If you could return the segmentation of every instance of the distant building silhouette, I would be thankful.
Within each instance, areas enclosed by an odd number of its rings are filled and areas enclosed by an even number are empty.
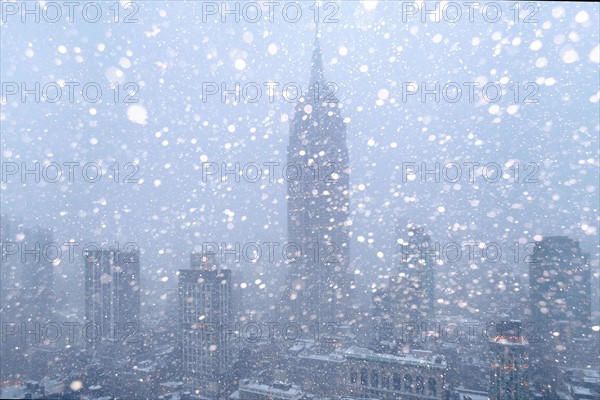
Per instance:
[[[434,249],[431,240],[422,227],[413,226],[412,224],[398,223],[395,236],[397,249],[396,260],[396,265],[390,280],[389,290],[391,313],[394,317],[395,332],[403,332],[401,341],[416,347],[423,347],[419,340],[423,335],[406,332],[409,327],[419,332],[424,332],[434,323],[435,309]]]
[[[535,329],[535,344],[532,339],[532,374],[537,387],[554,392],[558,367],[565,366],[569,352],[574,351],[574,344],[591,333],[591,276],[589,256],[582,251],[577,241],[564,236],[547,237],[536,243],[529,263],[530,313]]]
[[[369,342],[371,346],[375,351],[386,352],[391,352],[395,350],[396,345],[396,341],[394,324],[396,320],[393,315],[391,298],[389,289],[386,285],[376,289],[371,297],[370,312],[372,320],[369,333],[370,335]]]
[[[103,361],[129,360],[140,351],[142,344],[142,335],[140,323],[140,263],[138,250],[127,252],[119,250],[86,250],[84,254],[85,258],[85,308],[86,324],[83,332],[86,337],[87,349],[93,359],[97,361]]]
[[[309,90],[304,99],[297,104],[294,117],[291,122],[289,142],[287,151],[288,213],[288,230],[289,250],[297,249],[298,259],[291,263],[287,278],[284,302],[288,307],[283,313],[299,322],[317,321],[324,323],[343,321],[347,315],[346,307],[350,304],[349,296],[352,276],[349,272],[349,162],[345,123],[340,113],[341,105],[332,92],[332,86],[326,83],[318,33],[312,58],[312,66]]]
[[[0,308],[4,333],[1,344],[0,367],[4,379],[22,373],[30,377],[41,378],[47,371],[45,361],[35,356],[40,352],[49,354],[50,346],[44,346],[43,327],[52,322],[55,310],[54,273],[53,261],[57,259],[56,249],[52,229],[37,227],[29,228],[15,222],[3,214],[0,223],[2,245],[0,281]]]
[[[231,270],[220,269],[214,254],[204,255],[200,253],[192,253],[190,259],[190,268],[179,270],[179,304],[181,365],[184,381],[194,394],[203,398],[214,399],[225,398],[230,388],[232,377],[231,348],[229,340],[229,332],[231,320]]]
[[[537,321],[544,324],[549,323],[553,324],[559,321],[569,321],[572,336],[582,337],[587,335],[591,327],[591,274],[588,254],[583,253],[577,241],[563,236],[545,238],[540,242],[536,243],[529,267],[530,275],[529,274],[532,309],[532,317]]]
[[[29,318],[33,321],[45,322],[51,320],[54,309],[55,298],[54,289],[54,268],[52,262],[56,259],[56,254],[53,255],[54,237],[51,228],[36,227],[23,229],[24,236],[20,244],[19,254],[21,258],[16,276],[18,280],[21,293],[21,304],[24,313],[23,317]]]

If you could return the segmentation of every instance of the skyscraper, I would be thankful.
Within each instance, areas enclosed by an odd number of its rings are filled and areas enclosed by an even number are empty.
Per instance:
[[[3,325],[11,326],[15,333],[3,336],[0,346],[0,367],[5,377],[24,372],[32,376],[43,376],[45,369],[44,363],[33,355],[43,344],[42,327],[53,320],[55,298],[54,287],[54,261],[58,259],[52,229],[39,227],[27,228],[3,214],[0,218],[0,236],[2,240],[2,251],[0,265],[0,317]]]
[[[85,287],[86,325],[84,329],[88,351],[93,359],[101,361],[121,359],[125,361],[133,356],[141,349],[142,341],[140,328],[140,274],[139,251],[99,250],[85,250]]]
[[[49,321],[54,310],[54,275],[53,262],[57,254],[53,250],[55,246],[52,229],[36,227],[23,229],[22,241],[16,242],[19,247],[18,252],[13,258],[19,264],[15,276],[18,281],[18,288],[20,292],[21,316],[24,320],[28,319],[42,323]]]
[[[591,325],[591,272],[589,262],[589,255],[581,251],[578,241],[562,236],[548,237],[536,243],[529,265],[529,275],[532,316],[535,321],[541,324],[555,323],[559,321],[568,321],[573,335],[582,336],[589,332]]]
[[[532,343],[532,375],[538,389],[553,392],[555,387],[557,368],[566,364],[568,353],[573,350],[573,339],[584,338],[591,332],[591,274],[588,254],[583,253],[577,241],[564,236],[555,237],[545,237],[542,241],[536,242],[529,264],[529,276],[531,316],[536,335]]]
[[[425,234],[424,229],[410,224],[398,223],[396,229],[396,243],[397,247],[396,266],[393,274],[390,279],[390,291],[392,314],[395,318],[396,332],[402,332],[409,324],[419,331],[426,331],[433,321],[434,313],[435,291],[434,270],[433,247],[429,235]],[[410,335],[404,334],[403,339],[410,338],[415,341],[421,335]],[[417,342],[412,345],[419,346]]]
[[[13,230],[13,222],[6,214],[0,214],[0,239],[1,243],[0,256],[0,309],[3,313],[0,313],[0,318],[9,320],[15,315],[12,313],[13,305],[10,300],[13,296],[10,289],[14,288],[15,282],[13,271],[17,269],[14,265],[15,256],[9,257],[13,252],[10,248],[16,246]]]
[[[341,104],[331,91],[335,84],[326,82],[318,33],[312,57],[312,65],[309,89],[304,98],[297,104],[294,117],[291,122],[289,143],[287,151],[288,171],[288,240],[298,251],[298,255],[288,271],[284,301],[290,308],[285,310],[287,316],[299,322],[317,321],[324,323],[343,320],[345,313],[344,307],[349,304],[349,294],[352,276],[349,272],[349,162],[345,123],[340,113]]]
[[[489,396],[491,400],[521,400],[530,398],[528,385],[529,371],[529,345],[526,338],[523,335],[521,321],[502,321],[496,325],[495,336],[490,338],[491,367]]]
[[[374,291],[371,299],[370,312],[372,320],[369,333],[370,337],[370,345],[377,351],[392,351],[395,344],[395,330],[394,328],[395,318],[393,318],[392,306],[389,286],[381,286]]]
[[[1,293],[3,287],[8,287],[10,278],[10,266],[8,263],[8,249],[9,243],[14,242],[12,231],[12,221],[4,214],[0,214],[0,241],[1,245],[0,252],[0,264],[1,268],[0,273],[0,295]],[[5,300],[0,296],[0,309],[2,306],[2,302]]]
[[[190,269],[179,270],[179,304],[181,367],[185,383],[200,397],[212,399],[225,398],[231,383],[231,350],[228,334],[231,320],[231,270],[220,269],[214,254],[192,253],[190,259]]]

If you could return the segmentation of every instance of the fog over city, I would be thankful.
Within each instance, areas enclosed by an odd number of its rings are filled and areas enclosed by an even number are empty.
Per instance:
[[[600,57],[598,4],[569,2],[256,1],[2,1],[0,26],[1,262],[0,287],[0,398],[131,399],[600,399],[600,267],[599,217]]]

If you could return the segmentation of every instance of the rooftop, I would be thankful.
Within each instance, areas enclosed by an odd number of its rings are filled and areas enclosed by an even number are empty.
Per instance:
[[[245,383],[241,383],[239,387],[239,393],[244,392],[257,394],[261,395],[276,396],[277,398],[281,398],[293,400],[299,400],[303,394],[299,387],[291,384],[275,383],[271,385],[258,383],[251,383],[247,382]]]
[[[345,350],[342,351],[343,356],[349,359],[354,359],[371,361],[383,363],[405,365],[409,365],[432,368],[439,369],[446,369],[446,362],[442,356],[420,357],[413,354],[402,355],[386,354],[377,353],[369,349],[355,346],[353,346]]]

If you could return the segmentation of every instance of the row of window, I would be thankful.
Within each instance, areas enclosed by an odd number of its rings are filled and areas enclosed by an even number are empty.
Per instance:
[[[353,384],[358,384],[369,387],[408,392],[414,392],[420,394],[427,394],[433,396],[437,396],[437,383],[436,379],[431,377],[426,379],[421,376],[417,376],[414,380],[412,375],[407,373],[403,376],[397,372],[394,373],[382,372],[376,369],[372,369],[369,374],[368,368],[361,368],[360,372],[355,370],[350,372],[350,382]]]
[[[207,321],[216,322],[210,316],[211,309],[229,311],[229,298],[223,284],[215,287],[221,290],[216,292],[215,289],[211,284],[196,285],[198,284],[185,284],[180,289],[180,308],[183,318],[183,322],[192,323],[198,322],[198,317],[202,315],[207,315]]]

